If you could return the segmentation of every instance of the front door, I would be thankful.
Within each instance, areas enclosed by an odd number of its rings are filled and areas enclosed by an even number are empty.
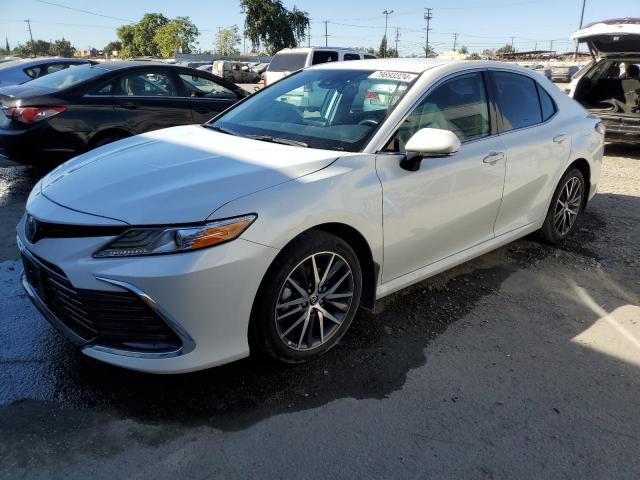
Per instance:
[[[184,95],[183,91],[168,71],[155,69],[141,70],[122,76],[114,82],[114,98],[116,102],[116,109],[121,113],[130,129],[137,134],[168,127],[195,123],[192,114],[189,99]]]
[[[179,81],[183,82],[186,89],[195,123],[204,123],[214,117],[234,104],[240,99],[238,95],[230,89],[219,83],[207,78],[187,73],[179,73]]]
[[[379,153],[376,158],[376,166],[383,188],[384,260],[382,280],[387,282],[493,238],[493,228],[500,206],[504,181],[506,156],[500,139],[492,133],[487,92],[483,73],[473,72],[454,77],[435,88],[410,114],[401,125],[384,152]],[[460,150],[452,156],[440,158],[425,158],[418,171],[412,172],[402,169],[400,163],[406,141],[420,128],[438,128],[452,131],[457,134],[462,143]]]

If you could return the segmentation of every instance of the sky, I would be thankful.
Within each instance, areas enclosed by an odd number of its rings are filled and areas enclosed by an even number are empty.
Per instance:
[[[574,48],[569,36],[578,28],[582,0],[324,0],[320,1],[302,0],[294,1],[283,0],[288,9],[295,5],[309,14],[311,21],[311,45],[325,45],[325,20],[327,28],[329,45],[349,47],[378,47],[385,30],[384,10],[393,10],[388,19],[388,38],[391,47],[395,44],[396,31],[399,35],[398,48],[401,55],[419,54],[425,42],[424,7],[432,7],[430,43],[438,52],[452,49],[457,32],[457,48],[465,44],[471,52],[480,52],[487,48],[497,48],[511,42],[518,51],[538,49],[569,51]],[[91,2],[83,0],[0,0],[0,45],[7,38],[11,46],[28,41],[29,35],[24,19],[30,19],[34,39],[52,40],[65,37],[78,49],[101,48],[116,38],[116,28],[123,24],[138,21],[146,12],[159,12],[168,17],[189,16],[201,31],[197,46],[202,50],[213,50],[217,28],[237,25],[242,29],[244,18],[237,0],[110,0],[103,2]],[[640,0],[586,0],[584,23],[610,18],[640,17]]]

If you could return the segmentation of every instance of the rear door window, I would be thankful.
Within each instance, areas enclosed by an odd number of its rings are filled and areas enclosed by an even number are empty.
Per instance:
[[[314,65],[331,62],[338,61],[339,55],[337,51],[332,51],[318,50],[313,53],[312,64]]]
[[[191,96],[197,97],[216,98],[237,98],[237,96],[234,92],[223,86],[211,80],[191,74],[179,74],[181,80],[186,84],[187,88],[191,94]]]
[[[527,76],[506,72],[496,71],[492,73],[495,82],[498,102],[502,116],[503,122],[502,132],[509,131],[534,125],[542,122],[542,114],[535,81]]]
[[[360,56],[359,54],[349,53],[345,53],[343,59],[345,61],[356,60],[360,60]]]
[[[273,72],[292,72],[305,67],[307,57],[308,53],[281,53],[274,56],[269,64],[268,71]]]
[[[41,66],[35,66],[25,69],[24,68],[24,73],[28,75],[29,77],[33,79],[38,78],[44,74],[45,67]]]
[[[538,91],[540,102],[541,109],[542,113],[542,120],[545,121],[552,117],[555,113],[557,109],[555,103],[548,93],[538,84],[536,84]]]

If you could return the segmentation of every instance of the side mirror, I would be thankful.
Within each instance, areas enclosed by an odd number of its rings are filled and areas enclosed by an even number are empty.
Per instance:
[[[429,128],[423,128],[416,132],[407,142],[405,147],[406,155],[404,159],[400,161],[400,166],[405,169],[411,171],[415,171],[419,170],[422,159],[429,157],[441,157],[453,155],[459,150],[461,143],[456,134],[448,130]]]

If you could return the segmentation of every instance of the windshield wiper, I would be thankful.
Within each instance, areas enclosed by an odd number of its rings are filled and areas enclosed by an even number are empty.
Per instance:
[[[213,124],[211,124],[206,123],[202,125],[203,127],[211,129],[218,132],[227,134],[235,136],[241,136],[239,134],[223,128]]]
[[[247,135],[247,138],[250,138],[256,140],[287,145],[308,148],[309,146],[307,143],[290,139],[269,136],[267,135]]]

